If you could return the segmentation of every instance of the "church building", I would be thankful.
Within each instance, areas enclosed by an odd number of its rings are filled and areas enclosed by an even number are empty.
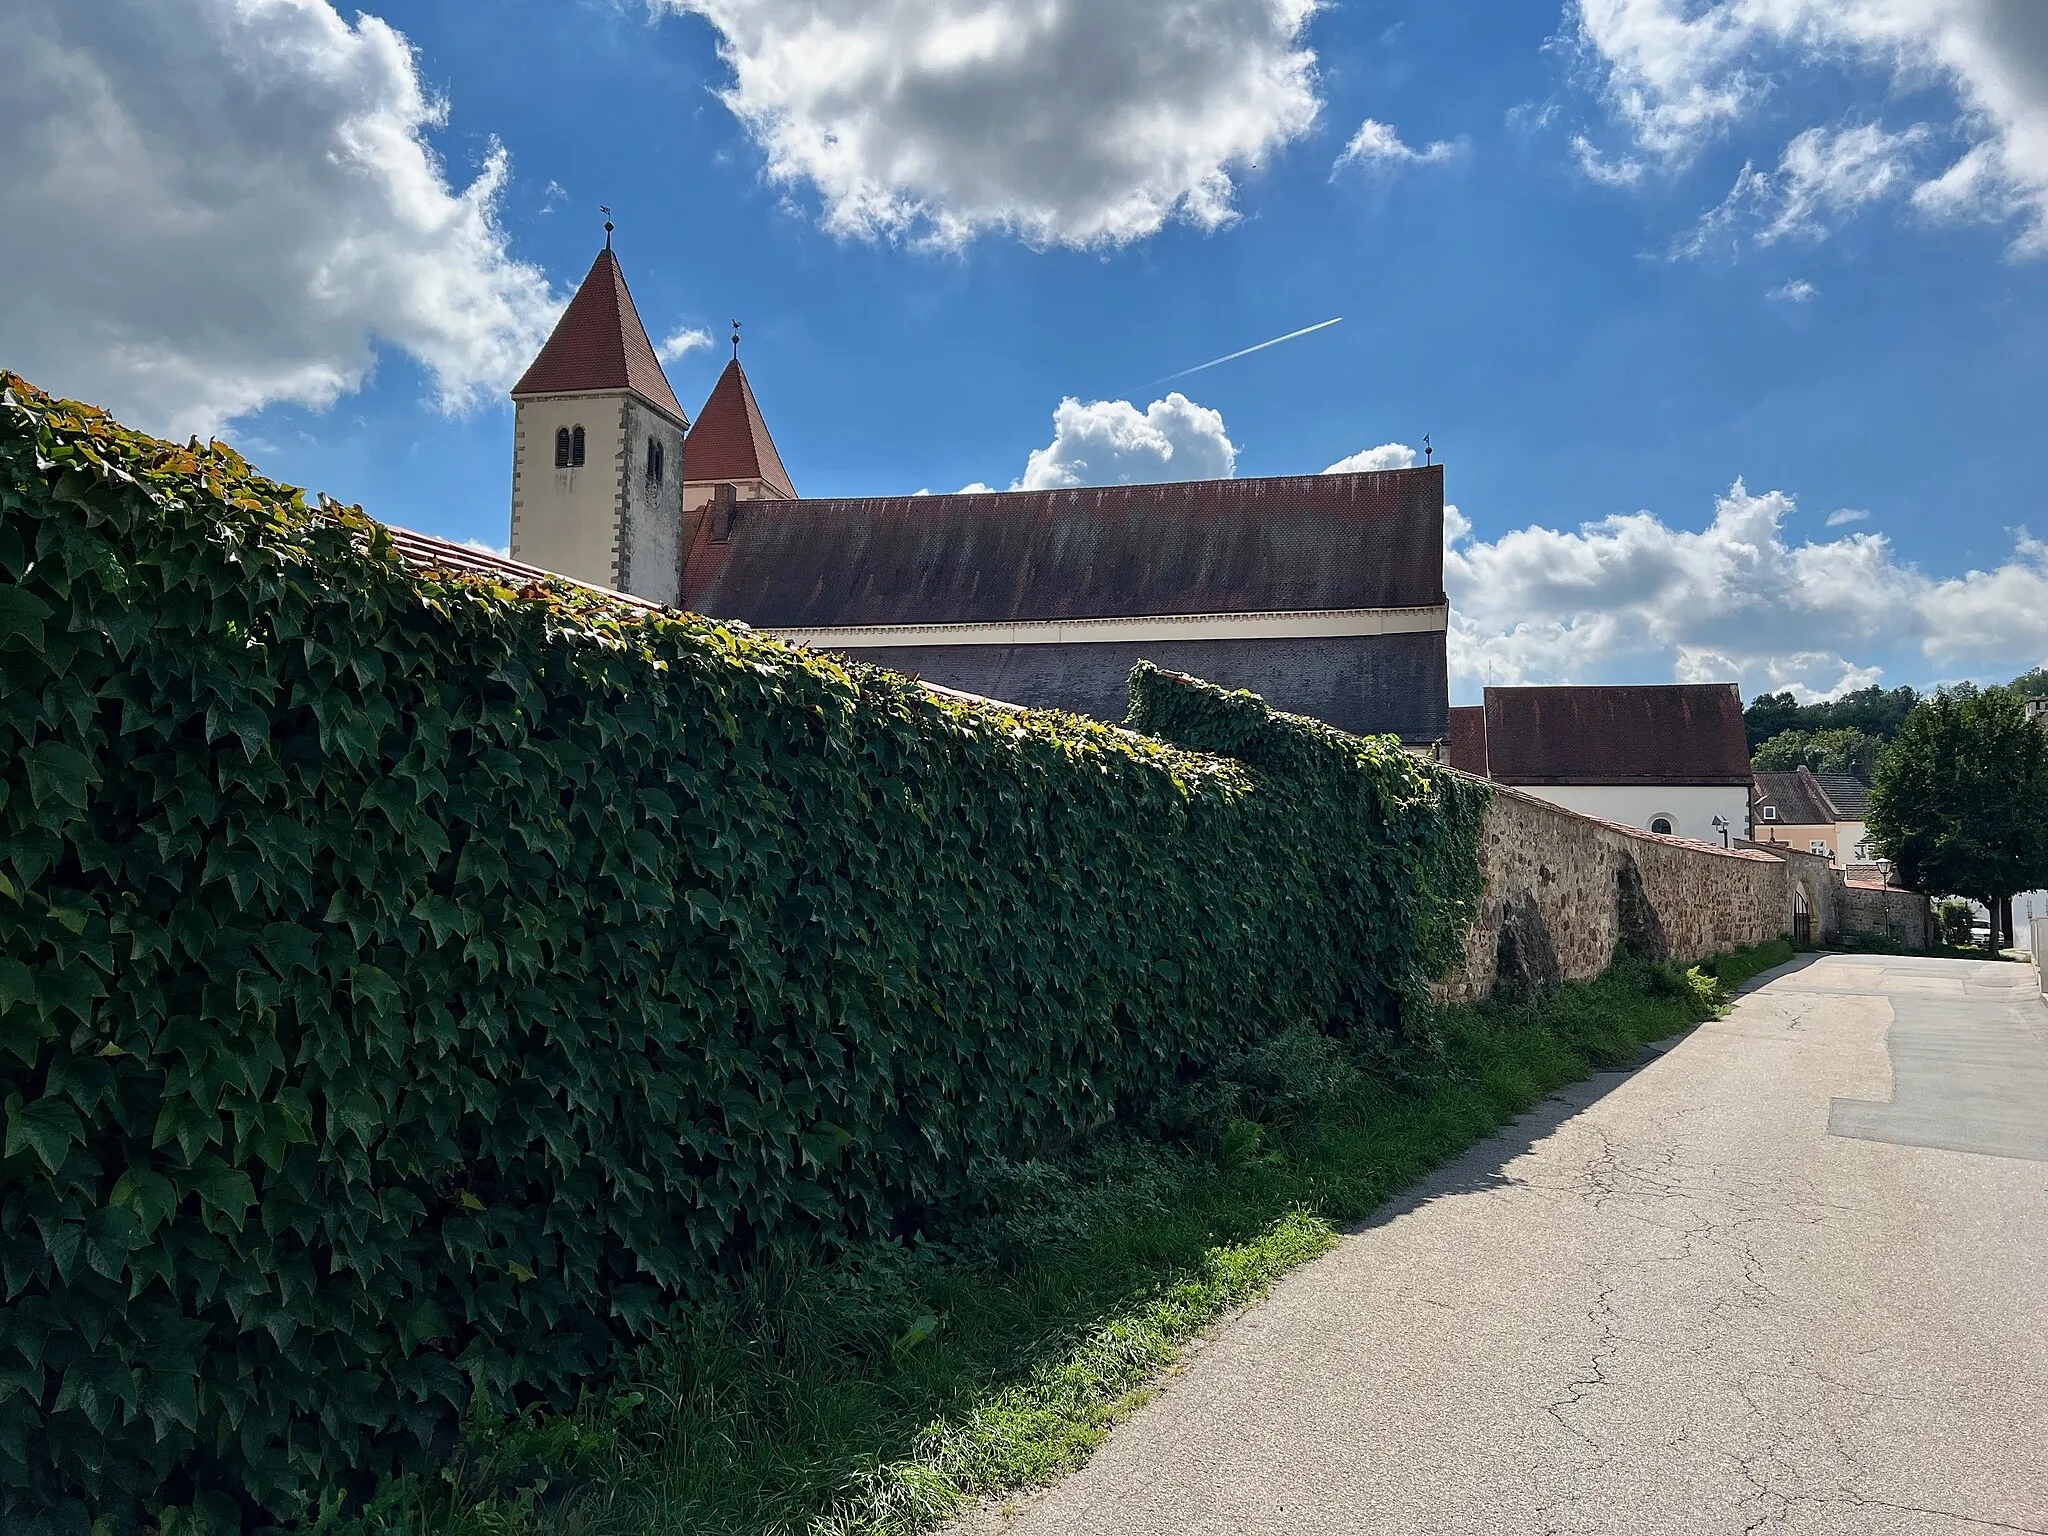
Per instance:
[[[661,371],[608,242],[534,363],[517,383],[512,558],[580,580],[730,620],[989,698],[1122,720],[1131,666],[1140,659],[1263,696],[1272,704],[1362,734],[1392,733],[1420,747],[1448,738],[1447,603],[1442,581],[1443,471],[1440,465],[1393,471],[947,495],[800,498],[781,459],[736,349],[692,426]]]

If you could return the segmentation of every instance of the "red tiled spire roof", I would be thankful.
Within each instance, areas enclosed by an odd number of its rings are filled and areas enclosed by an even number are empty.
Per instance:
[[[685,425],[690,422],[672,391],[641,322],[614,253],[608,244],[599,254],[538,356],[510,391],[513,397],[629,389]]]
[[[745,373],[735,355],[717,381],[685,443],[684,477],[687,482],[760,480],[765,483],[776,498],[795,499],[796,494],[769,433]]]

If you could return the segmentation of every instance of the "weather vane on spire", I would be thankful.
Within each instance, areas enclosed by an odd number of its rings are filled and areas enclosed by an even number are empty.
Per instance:
[[[607,250],[611,249],[611,238],[614,226],[610,216],[612,211],[608,206],[600,205],[600,212],[605,215],[604,229],[606,237],[605,246]]]
[[[736,361],[741,337],[740,336],[741,322],[736,319],[731,320],[733,356]]]
[[[1424,435],[1426,464],[1433,463],[1433,448],[1429,434]]]

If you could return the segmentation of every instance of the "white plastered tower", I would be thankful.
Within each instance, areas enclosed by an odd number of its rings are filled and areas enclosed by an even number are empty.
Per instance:
[[[611,245],[608,240],[544,347],[511,392],[515,407],[511,553],[514,559],[577,579],[673,606],[680,599],[683,444],[690,427],[644,331]]]

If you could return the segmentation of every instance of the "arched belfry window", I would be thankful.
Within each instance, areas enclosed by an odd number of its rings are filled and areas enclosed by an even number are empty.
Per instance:
[[[650,484],[658,485],[662,482],[664,470],[664,447],[658,439],[650,437],[647,444],[646,475]]]
[[[570,463],[572,467],[581,466],[585,463],[585,430],[580,424],[573,427],[571,437]]]
[[[571,461],[572,443],[570,431],[566,426],[558,429],[555,435],[555,467],[569,467]]]
[[[1649,830],[1656,834],[1663,835],[1674,835],[1674,822],[1669,816],[1659,815],[1651,820]]]

